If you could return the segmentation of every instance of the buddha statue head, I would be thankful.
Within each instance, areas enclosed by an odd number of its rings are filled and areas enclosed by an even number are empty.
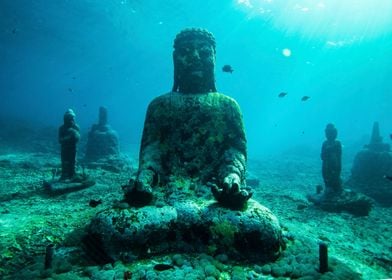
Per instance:
[[[173,92],[189,93],[199,93],[214,92],[216,91],[214,70],[215,66],[215,57],[216,51],[215,46],[215,38],[209,31],[199,28],[188,28],[181,31],[176,37],[174,41],[173,61],[174,63],[174,79]]]
[[[325,135],[328,141],[334,141],[337,137],[337,130],[333,124],[329,123],[329,125],[328,123],[325,129]]]

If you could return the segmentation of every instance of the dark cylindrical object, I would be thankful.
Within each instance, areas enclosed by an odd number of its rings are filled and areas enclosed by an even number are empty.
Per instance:
[[[45,269],[49,269],[52,268],[52,264],[54,253],[54,246],[53,244],[49,244],[46,248],[45,257]]]
[[[324,273],[328,271],[328,248],[326,243],[322,242],[319,245],[319,271],[320,273]]]

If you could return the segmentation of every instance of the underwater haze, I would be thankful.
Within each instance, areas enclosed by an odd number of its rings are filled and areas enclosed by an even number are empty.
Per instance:
[[[242,108],[248,140],[249,158],[289,151],[318,151],[323,140],[325,124],[332,122],[337,126],[340,139],[346,147],[351,146],[356,151],[368,141],[373,122],[378,121],[385,140],[392,131],[391,104],[392,78],[392,2],[387,0],[338,1],[272,0],[215,0],[193,1],[113,0],[109,1],[87,0],[1,0],[0,5],[0,114],[2,118],[26,120],[37,125],[58,127],[66,110],[72,107],[84,134],[97,120],[99,106],[107,106],[109,113],[109,122],[119,134],[122,148],[139,146],[147,104],[155,97],[170,91],[173,81],[172,48],[175,35],[185,27],[200,27],[208,29],[215,35],[217,44],[216,82],[218,90],[236,99]],[[234,69],[233,73],[222,72],[222,67],[227,64]],[[301,101],[302,96],[310,96],[309,100]],[[288,93],[283,98],[277,96],[282,92]]]
[[[0,279],[221,279],[300,279],[345,280],[392,279],[392,116],[392,0],[0,0]],[[193,94],[197,90],[210,89],[211,65],[213,51],[210,40],[180,40],[176,54],[176,90],[192,94],[186,97],[177,92],[157,98],[173,90],[173,43],[179,31],[192,27],[208,29],[216,38],[215,80],[218,94]],[[237,107],[228,96],[234,98],[240,106],[244,122],[245,134]],[[187,39],[188,34],[209,34],[194,30],[181,34]],[[147,121],[144,127],[147,108],[153,99]]]

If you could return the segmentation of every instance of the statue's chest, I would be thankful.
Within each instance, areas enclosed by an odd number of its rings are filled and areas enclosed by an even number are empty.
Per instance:
[[[219,103],[207,98],[188,97],[179,99],[165,107],[166,112],[165,116],[157,120],[160,124],[160,141],[166,143],[170,146],[177,149],[180,144],[187,149],[196,149],[201,146],[205,147],[214,146],[218,142],[222,142],[225,136],[227,129],[226,113],[224,109]]]
[[[202,98],[188,98],[183,100],[180,104],[176,104],[173,109],[172,114],[170,114],[170,121],[172,125],[172,132],[176,131],[188,134],[191,132],[194,134],[200,133],[204,134],[208,132],[209,133],[215,133],[219,128],[219,123],[223,123],[224,113],[221,107],[216,104],[207,102]]]

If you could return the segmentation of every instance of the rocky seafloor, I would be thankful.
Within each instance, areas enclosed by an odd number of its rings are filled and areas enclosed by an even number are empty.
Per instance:
[[[28,151],[18,152],[14,150],[0,150],[0,279],[186,279],[368,279],[383,279],[392,277],[392,209],[375,206],[368,217],[356,217],[346,213],[326,213],[316,208],[306,200],[306,194],[314,193],[316,185],[321,184],[320,163],[318,157],[304,157],[293,154],[259,159],[249,160],[249,170],[252,175],[260,180],[260,185],[254,188],[254,199],[270,209],[278,218],[285,232],[287,247],[278,260],[272,263],[238,262],[231,260],[223,253],[217,255],[172,253],[164,255],[147,255],[145,258],[124,263],[118,261],[112,264],[96,265],[83,251],[81,240],[92,217],[98,212],[111,207],[122,198],[121,185],[126,184],[137,162],[133,160],[132,166],[124,165],[123,169],[110,169],[100,168],[87,170],[88,174],[97,182],[94,186],[74,192],[56,195],[48,194],[43,188],[43,181],[51,178],[53,170],[59,169],[59,158],[56,152],[34,153]],[[318,271],[318,244],[322,241],[328,243],[330,267],[330,271],[321,275]],[[51,268],[45,269],[45,252],[48,245],[53,245],[54,253]],[[103,202],[94,208],[89,203],[92,199]],[[345,166],[342,170],[349,170],[351,166]]]

